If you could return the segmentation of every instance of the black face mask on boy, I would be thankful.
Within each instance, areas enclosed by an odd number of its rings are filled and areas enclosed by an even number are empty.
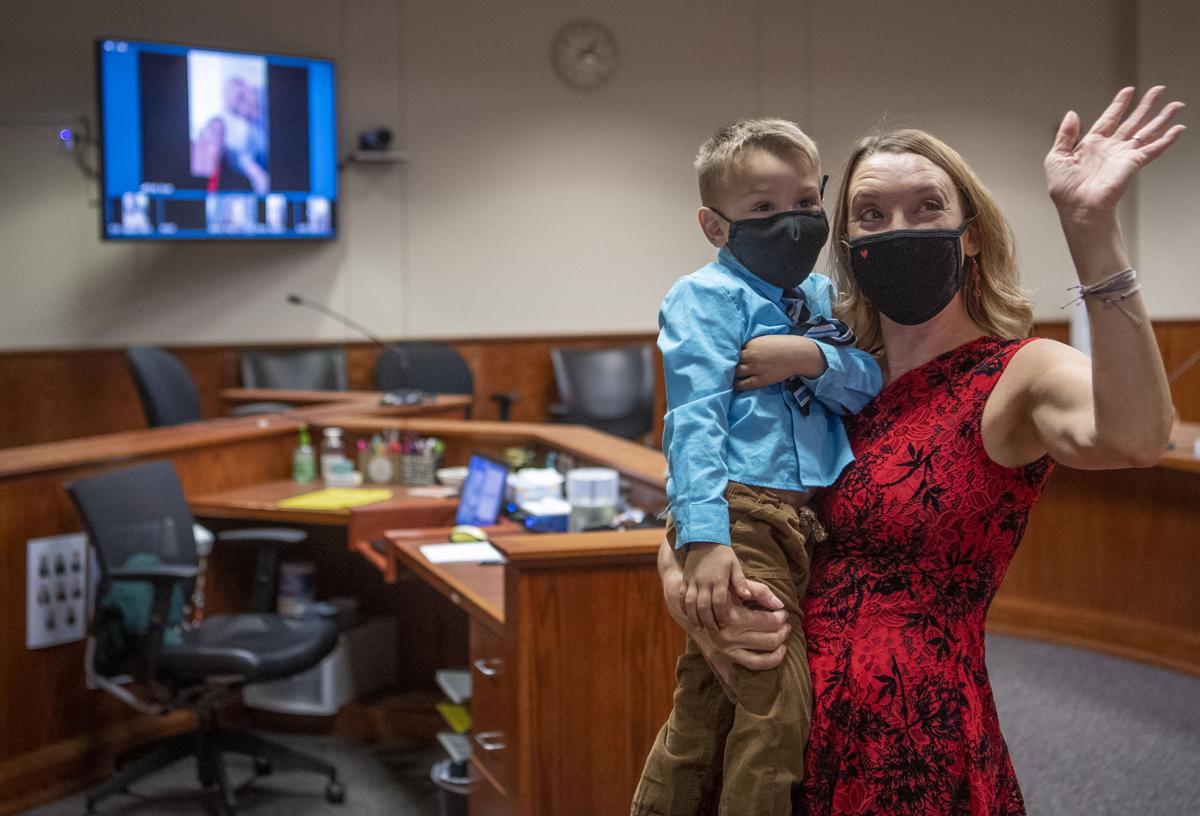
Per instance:
[[[864,295],[888,318],[902,325],[916,325],[928,321],[948,305],[959,287],[963,261],[960,238],[967,226],[965,222],[960,228],[947,230],[898,230],[866,236],[848,242],[852,272]]]
[[[727,247],[736,259],[755,275],[770,284],[785,289],[798,287],[811,272],[828,236],[828,221],[823,211],[812,212],[800,210],[781,212],[765,218],[732,221],[714,208],[709,208],[729,222]]]

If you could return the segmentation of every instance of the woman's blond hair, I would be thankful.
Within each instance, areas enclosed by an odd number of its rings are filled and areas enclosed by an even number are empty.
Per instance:
[[[968,315],[983,332],[1006,338],[1020,338],[1028,335],[1032,322],[1032,303],[1021,288],[1015,260],[1015,241],[1010,227],[991,194],[959,153],[932,135],[918,129],[900,129],[863,138],[856,146],[847,162],[838,194],[832,227],[833,239],[832,255],[833,275],[839,294],[837,310],[855,332],[860,346],[871,353],[883,355],[883,344],[878,311],[863,294],[852,274],[848,247],[849,193],[850,182],[859,164],[864,158],[881,153],[903,154],[910,153],[925,157],[948,174],[963,200],[966,218],[971,218],[978,234],[980,250],[975,259],[978,272],[974,274],[970,264],[960,278],[960,294]]]

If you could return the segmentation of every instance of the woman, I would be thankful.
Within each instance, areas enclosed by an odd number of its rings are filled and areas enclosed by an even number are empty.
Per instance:
[[[800,811],[815,814],[1021,814],[1025,808],[999,728],[984,661],[984,618],[1053,461],[1085,470],[1153,465],[1165,450],[1172,414],[1166,376],[1118,225],[1116,206],[1137,172],[1177,140],[1185,128],[1170,123],[1182,104],[1157,105],[1163,88],[1155,87],[1125,119],[1134,89],[1123,89],[1082,140],[1078,115],[1066,114],[1045,164],[1049,192],[1057,208],[1091,322],[1093,358],[1048,339],[1026,339],[1032,311],[1020,292],[1009,228],[991,196],[956,152],[920,130],[864,138],[850,157],[834,215],[834,265],[845,315],[864,347],[880,355],[886,388],[848,427],[856,460],[818,503],[831,540],[816,549],[804,611],[815,702]],[[777,666],[789,625],[783,612],[739,608],[725,630],[690,631],[718,673]],[[762,388],[794,375],[792,337],[756,338],[744,351],[738,388]],[[665,546],[659,561],[669,610],[686,627],[678,566]],[[780,606],[764,587],[756,586],[756,601],[769,610]]]

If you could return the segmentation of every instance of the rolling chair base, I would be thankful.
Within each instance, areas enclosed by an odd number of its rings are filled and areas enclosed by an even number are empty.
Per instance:
[[[236,789],[232,783],[223,754],[245,755],[254,759],[256,777],[270,774],[274,768],[311,771],[328,777],[325,793],[326,801],[335,804],[343,803],[345,796],[345,789],[338,781],[335,767],[317,758],[247,732],[202,726],[196,730],[162,739],[152,744],[110,778],[89,790],[86,795],[86,814],[94,814],[96,804],[113,793],[127,792],[130,786],[151,774],[190,756],[196,756],[199,781],[203,788],[216,787],[218,812],[224,816],[232,816],[237,813]]]

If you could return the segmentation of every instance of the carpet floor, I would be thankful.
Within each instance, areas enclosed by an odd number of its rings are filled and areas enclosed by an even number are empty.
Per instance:
[[[1082,650],[1009,637],[988,636],[988,663],[1002,726],[1031,816],[1171,816],[1200,812],[1200,679]],[[443,756],[437,747],[355,745],[326,737],[272,735],[297,748],[320,756],[337,765],[348,795],[344,805],[333,807],[323,801],[324,780],[314,775],[284,771],[260,779],[241,793],[243,816],[441,816],[440,792],[429,779],[430,765]],[[208,813],[207,801],[196,789],[194,761],[189,760],[166,769],[137,787],[137,796],[115,795],[100,805],[102,816],[188,816]],[[28,812],[22,816],[81,816],[84,797],[78,794]],[[250,761],[230,760],[236,780],[252,776]]]

